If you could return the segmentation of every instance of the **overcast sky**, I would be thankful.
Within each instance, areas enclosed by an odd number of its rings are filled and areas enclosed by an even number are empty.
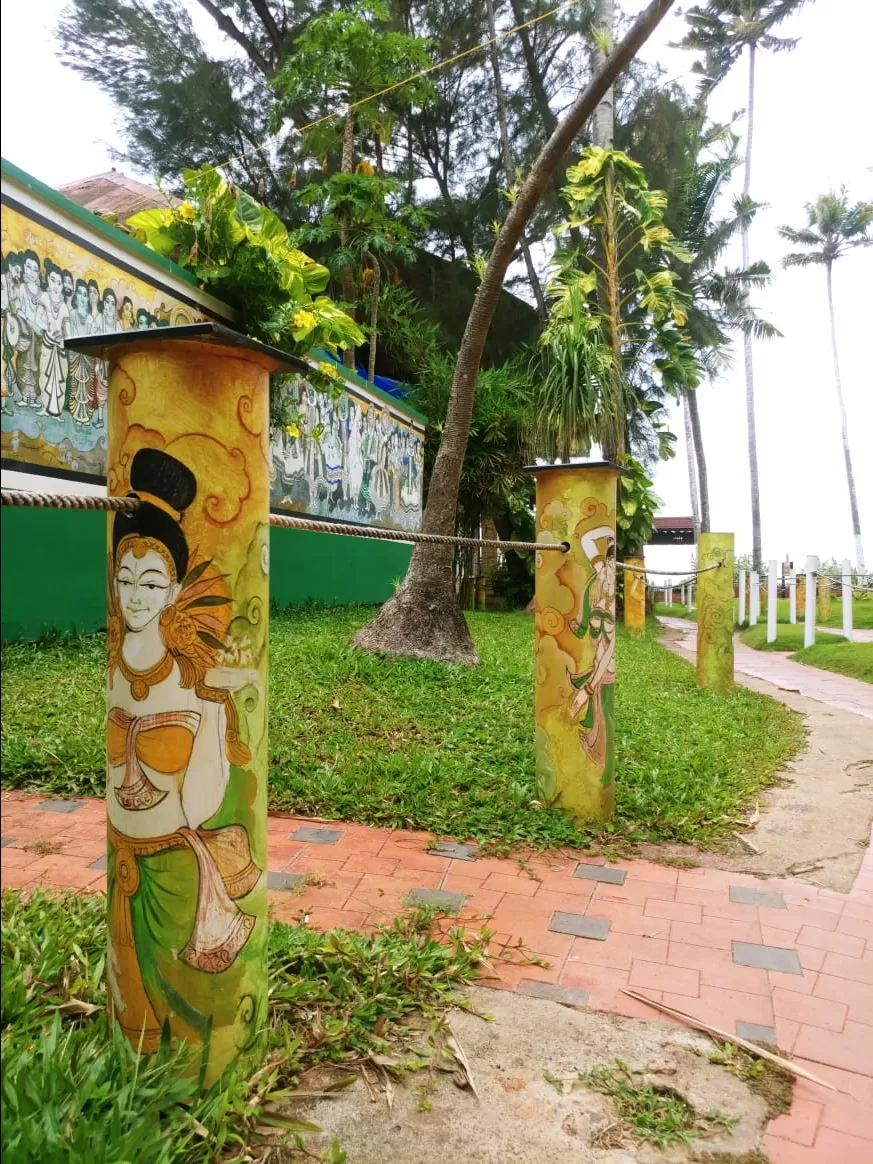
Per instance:
[[[869,49],[873,34],[873,0],[815,0],[782,26],[780,34],[801,38],[795,53],[759,57],[756,80],[756,114],[752,196],[769,204],[752,227],[752,257],[766,259],[775,270],[771,287],[760,297],[759,306],[785,337],[754,346],[764,557],[803,562],[807,554],[855,559],[830,351],[824,273],[819,269],[782,271],[778,263],[786,248],[776,232],[780,224],[804,225],[804,203],[845,182],[853,199],[873,200],[873,133]],[[121,146],[112,108],[97,88],[86,83],[56,61],[53,32],[63,0],[40,0],[35,4],[4,3],[0,66],[3,157],[52,186],[111,169],[111,146]],[[869,348],[873,309],[873,252],[873,247],[847,257],[835,269],[835,298],[842,374],[868,569],[873,561],[873,378]],[[738,553],[752,549],[742,352],[738,349],[733,370],[699,393],[709,471],[713,529],[735,531]],[[675,414],[673,429],[678,438],[676,459],[657,468],[656,485],[667,515],[691,513],[681,414]],[[668,46],[682,34],[681,18],[671,13],[644,52],[647,59],[663,62],[669,76],[691,83],[689,56]],[[723,120],[746,106],[747,73],[742,63],[712,96],[712,116]],[[647,554],[650,566],[680,570],[691,560],[686,548],[653,549]],[[194,0],[188,2],[198,28],[214,39],[208,20]],[[643,0],[626,0],[622,8],[631,15],[643,7]]]

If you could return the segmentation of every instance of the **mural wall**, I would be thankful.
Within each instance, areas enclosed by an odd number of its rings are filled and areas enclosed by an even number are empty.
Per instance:
[[[2,296],[2,341],[0,345],[0,388],[2,392],[2,455],[6,468],[21,462],[54,473],[105,479],[107,371],[104,361],[64,350],[64,341],[70,337],[175,326],[217,317],[208,311],[175,295],[132,253],[137,273],[126,271],[99,252],[81,230],[74,236],[26,206],[10,205],[4,196],[0,258],[0,292]],[[336,403],[302,379],[288,383],[289,402],[305,416],[300,433],[282,432],[271,437],[271,507],[337,520],[417,529],[421,519],[424,425],[411,419],[398,403],[351,383]],[[125,246],[126,238],[120,232],[116,245]],[[58,214],[46,200],[46,213]]]
[[[64,351],[64,341],[72,337],[185,324],[209,318],[205,313],[115,266],[103,258],[10,207],[4,206],[0,247],[0,297],[2,301],[2,358],[0,389],[2,393],[2,457],[52,469],[106,477],[105,407],[107,392],[107,370],[104,361]]]

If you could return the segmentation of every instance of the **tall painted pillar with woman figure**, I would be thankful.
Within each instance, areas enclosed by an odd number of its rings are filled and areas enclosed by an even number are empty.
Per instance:
[[[107,674],[108,1006],[132,1045],[153,1052],[164,1037],[183,1039],[193,1050],[192,1070],[207,1084],[238,1057],[259,1054],[266,1021],[266,843],[269,472],[269,374],[298,363],[211,323],[70,340],[71,349],[109,362],[107,493],[139,498],[137,509],[109,514],[107,547],[108,647]]]
[[[537,551],[535,581],[535,700],[537,780],[543,800],[560,805],[576,820],[609,820],[614,809],[615,751],[614,704],[616,614],[616,506],[619,469],[611,463],[533,466],[536,483],[536,541],[544,545],[567,544],[567,552]]]
[[[725,533],[702,533],[698,542],[697,617],[696,676],[698,686],[722,694],[730,694],[734,687],[734,535]]]

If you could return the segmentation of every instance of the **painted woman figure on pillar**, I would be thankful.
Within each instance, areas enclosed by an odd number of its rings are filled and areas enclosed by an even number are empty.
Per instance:
[[[570,705],[570,716],[574,719],[578,716],[581,744],[594,764],[604,767],[603,784],[611,783],[614,777],[615,756],[607,730],[607,716],[612,717],[615,675],[615,593],[616,589],[615,534],[609,526],[601,526],[582,534],[581,549],[594,570],[583,590],[578,613],[569,623],[570,629],[579,639],[589,635],[596,646],[591,666],[580,674],[567,674],[576,693]]]
[[[239,956],[251,936],[256,921],[244,903],[263,872],[252,859],[247,831],[241,824],[215,825],[232,778],[230,766],[246,766],[251,756],[241,737],[234,699],[214,670],[226,656],[232,611],[232,596],[220,563],[201,558],[185,537],[186,513],[199,492],[194,474],[180,460],[156,448],[139,448],[130,464],[130,489],[142,502],[136,511],[113,516],[109,567],[108,754],[109,879],[110,932],[115,935],[108,976],[114,1014],[133,1044],[154,1050],[172,1016],[172,1033],[203,1044],[207,1059],[211,1028],[238,1023],[237,1042],[241,1049],[265,1016],[221,1014],[222,999],[237,1007],[242,968],[226,990],[204,989],[203,983],[219,975],[234,974]]]

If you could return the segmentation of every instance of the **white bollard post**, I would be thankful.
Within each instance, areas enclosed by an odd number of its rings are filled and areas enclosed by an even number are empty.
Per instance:
[[[851,562],[846,558],[842,564],[842,609],[843,635],[849,641],[853,641],[853,598]]]
[[[746,572],[744,568],[740,568],[738,575],[738,625],[742,627],[745,621],[746,615]]]
[[[793,625],[797,623],[797,604],[796,581],[796,574],[793,569],[789,571],[788,579],[789,601],[789,623]]]
[[[664,589],[664,604],[669,607],[671,603],[671,598],[672,596],[670,587],[667,582],[665,582]]]
[[[767,634],[767,643],[775,642],[777,635],[777,596],[778,592],[777,575],[777,560],[768,560],[768,583]]]
[[[806,589],[804,635],[804,647],[815,645],[816,600],[817,596],[817,581],[816,574],[818,567],[818,557],[811,555],[807,557],[806,572]]]
[[[686,608],[688,613],[690,614],[693,608],[693,581],[689,581],[687,587],[687,599]]]
[[[760,610],[759,605],[760,599],[759,576],[756,571],[750,571],[750,578],[749,607],[749,627],[757,625]]]

